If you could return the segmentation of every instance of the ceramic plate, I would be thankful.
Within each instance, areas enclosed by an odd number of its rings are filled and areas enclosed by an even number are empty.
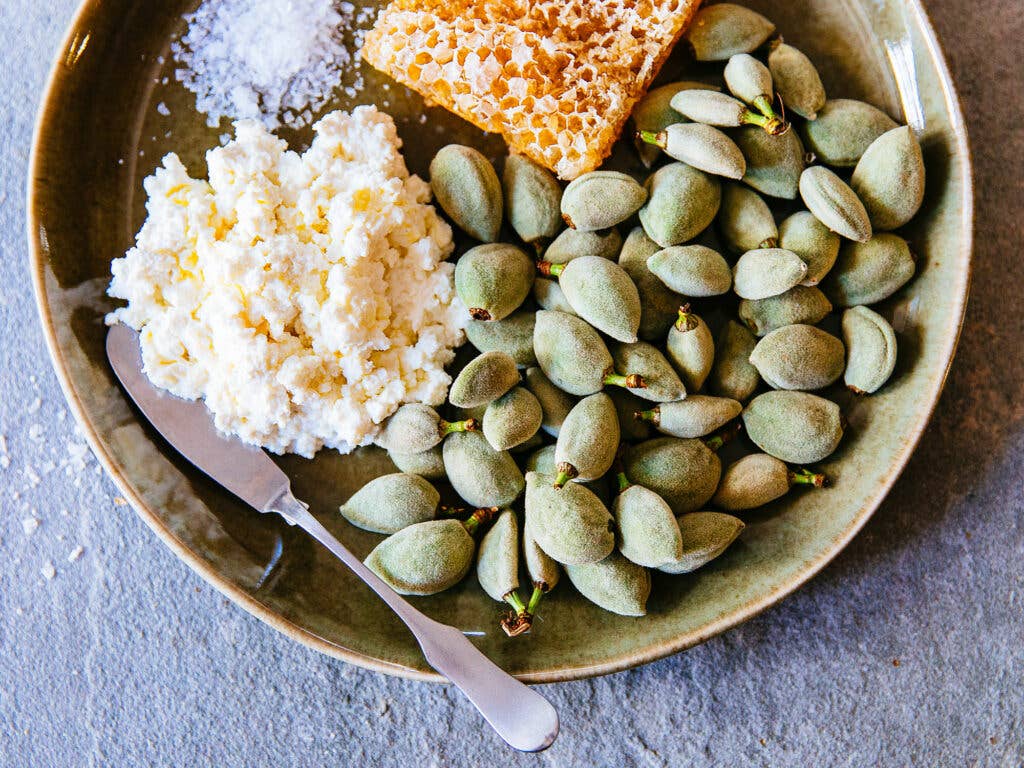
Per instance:
[[[78,14],[59,53],[41,109],[32,161],[28,211],[36,294],[53,361],[69,402],[100,460],[138,513],[181,559],[243,608],[302,643],[355,664],[398,675],[436,681],[405,628],[375,597],[324,550],[277,519],[256,514],[184,462],[140,419],[115,383],[104,356],[102,315],[111,307],[104,295],[110,263],[130,246],[144,216],[143,182],[169,150],[178,152],[194,176],[205,174],[204,154],[231,126],[210,127],[194,109],[194,98],[175,81],[170,42],[183,31],[182,14],[195,5],[188,1],[87,0]],[[955,349],[968,289],[973,195],[966,138],[957,99],[931,27],[917,0],[759,0],[750,4],[773,19],[788,41],[806,51],[820,67],[830,96],[867,99],[893,115],[923,120],[922,143],[929,177],[923,210],[906,232],[918,257],[918,277],[881,309],[901,327],[899,363],[893,378],[880,395],[860,399],[838,392],[852,424],[839,450],[822,467],[835,481],[833,489],[795,493],[747,519],[749,528],[725,556],[690,577],[656,577],[646,619],[617,617],[588,604],[566,583],[548,597],[532,634],[510,641],[496,627],[502,608],[484,595],[471,577],[452,591],[414,602],[430,616],[480,634],[478,645],[502,667],[528,681],[558,681],[617,671],[685,649],[753,616],[803,584],[841,550],[875,510],[904,467],[934,407]],[[425,109],[419,98],[364,66],[365,88],[353,99],[339,97],[329,109],[374,102],[396,117],[411,170],[422,175],[434,150],[451,141],[474,144],[493,157],[503,155],[503,143],[436,108]],[[287,456],[279,462],[319,519],[362,557],[379,538],[349,526],[335,510],[356,487],[392,467],[384,454],[371,448],[348,457],[324,450],[312,461]],[[671,57],[661,80],[695,76],[681,56]],[[294,147],[306,147],[309,129],[281,133]],[[630,168],[632,153],[626,148],[615,153],[618,162]]]

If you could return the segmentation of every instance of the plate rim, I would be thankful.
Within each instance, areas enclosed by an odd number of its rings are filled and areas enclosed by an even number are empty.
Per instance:
[[[927,395],[927,407],[911,432],[904,436],[903,446],[872,500],[863,506],[847,528],[818,557],[759,597],[694,631],[597,663],[515,675],[528,684],[564,682],[606,675],[639,666],[682,652],[757,616],[806,584],[832,561],[863,528],[900,478],[933,416],[955,358],[971,289],[975,198],[973,162],[960,99],[933,25],[921,0],[906,0],[905,5],[919,23],[923,41],[934,64],[964,173],[964,190],[960,217],[965,241],[955,256],[962,266],[963,286],[953,312],[946,314],[951,320],[944,353],[945,367],[932,378]],[[105,448],[78,395],[58,343],[56,326],[48,305],[45,278],[45,246],[40,237],[39,188],[42,140],[55,116],[57,96],[61,88],[63,56],[75,38],[82,18],[95,11],[103,0],[84,0],[75,12],[58,47],[44,85],[34,123],[25,192],[26,228],[34,299],[51,363],[65,398],[94,455],[135,512],[179,559],[227,598],[264,623],[308,648],[363,668],[418,681],[448,683],[447,679],[435,672],[412,668],[335,645],[280,615],[222,576],[210,563],[179,541],[135,491],[114,457]]]

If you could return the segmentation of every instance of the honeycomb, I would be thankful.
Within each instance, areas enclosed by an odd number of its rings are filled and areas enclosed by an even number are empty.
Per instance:
[[[553,170],[562,179],[570,180],[599,166],[609,152],[637,100],[642,97],[699,4],[699,0],[396,0],[381,12],[373,29],[367,34],[361,54],[370,64],[423,95],[430,102],[444,106],[484,130],[502,134],[512,151],[522,153]]]

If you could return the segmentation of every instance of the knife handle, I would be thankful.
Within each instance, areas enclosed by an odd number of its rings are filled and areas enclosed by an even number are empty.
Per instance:
[[[551,745],[558,734],[559,722],[556,710],[544,697],[507,673],[489,659],[457,628],[435,621],[414,608],[334,537],[289,490],[285,490],[265,511],[277,512],[289,523],[300,527],[323,545],[349,568],[392,608],[414,635],[428,663],[462,691],[499,735],[511,746],[525,752],[541,751]]]

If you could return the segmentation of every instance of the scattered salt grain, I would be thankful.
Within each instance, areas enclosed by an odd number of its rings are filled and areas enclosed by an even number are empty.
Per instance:
[[[168,116],[172,113],[164,102],[160,102],[156,107],[156,111],[163,116]]]
[[[84,546],[78,545],[68,554],[67,558],[68,562],[75,562],[81,557],[84,552]]]
[[[52,580],[56,575],[56,571],[55,567],[52,562],[46,561],[48,562],[44,563],[40,570],[41,575],[48,580]]]
[[[28,436],[34,441],[38,441],[42,439],[43,435],[43,428],[40,424],[36,423],[30,426],[28,432]]]
[[[33,401],[27,408],[27,413],[32,414],[36,413],[40,409],[42,402],[41,398],[37,397]]]
[[[207,115],[209,125],[216,127],[222,118],[259,120],[271,131],[282,125],[300,127],[311,121],[313,113],[324,107],[344,75],[354,64],[342,37],[344,30],[352,24],[354,5],[336,0],[204,0],[194,12],[185,16],[188,32],[171,46],[180,66],[174,76],[196,95],[198,110]]]
[[[34,517],[30,517],[22,520],[22,525],[25,535],[32,535],[38,528],[40,524],[40,520]]]

